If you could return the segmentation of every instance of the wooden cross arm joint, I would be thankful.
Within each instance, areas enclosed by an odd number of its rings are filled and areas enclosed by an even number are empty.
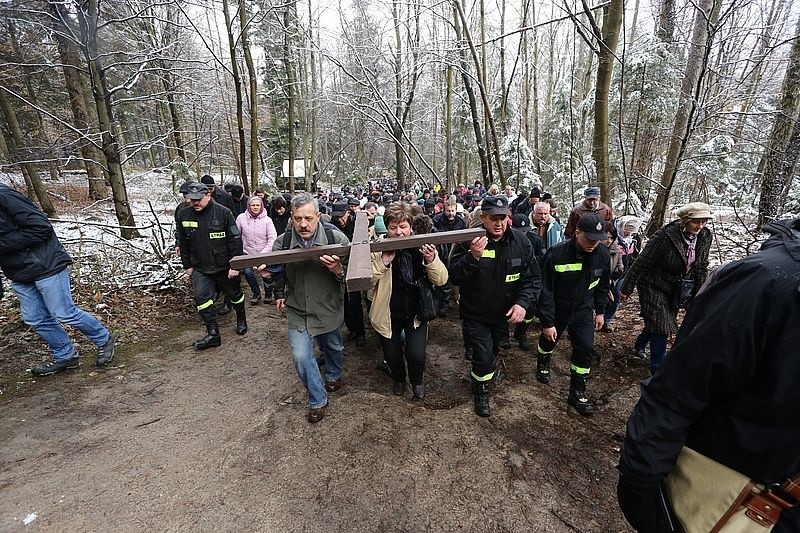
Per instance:
[[[425,244],[439,245],[468,241],[486,235],[485,228],[477,228],[385,239],[374,242],[359,238],[367,234],[367,222],[365,213],[360,212],[357,217],[353,244],[318,246],[310,248],[298,248],[259,254],[237,256],[230,260],[230,268],[238,270],[248,267],[282,264],[317,259],[324,255],[349,256],[346,279],[348,291],[352,292],[372,289],[372,278],[371,253],[413,248],[417,248]],[[363,224],[358,224],[363,217]]]

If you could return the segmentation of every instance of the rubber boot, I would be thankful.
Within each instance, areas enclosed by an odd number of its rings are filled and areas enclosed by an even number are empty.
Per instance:
[[[571,374],[570,387],[568,399],[568,405],[576,410],[581,416],[590,416],[593,412],[593,407],[586,396],[586,385],[588,376],[579,374],[573,371]]]
[[[550,381],[550,354],[538,354],[537,359],[536,380],[544,384],[548,384]]]
[[[472,377],[472,389],[474,396],[474,410],[477,415],[483,417],[490,417],[490,381],[479,381]]]
[[[521,350],[527,351],[531,351],[531,344],[527,337],[527,332],[530,326],[530,322],[523,321],[517,324],[514,331],[514,338],[518,343]]]
[[[201,350],[213,347],[217,347],[221,346],[221,340],[217,323],[214,321],[206,324],[207,331],[207,335],[203,338],[194,342],[193,344],[196,349]]]
[[[244,335],[248,331],[248,327],[245,312],[244,304],[243,302],[239,304],[234,304],[234,308],[236,312],[237,321],[235,330],[237,335]]]

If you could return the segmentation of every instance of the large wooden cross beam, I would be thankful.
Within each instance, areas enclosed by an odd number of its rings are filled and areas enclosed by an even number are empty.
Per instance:
[[[349,256],[346,278],[347,288],[350,292],[372,289],[372,278],[371,253],[421,247],[424,244],[438,245],[469,241],[486,234],[483,227],[478,228],[383,239],[369,243],[368,230],[368,220],[364,211],[357,214],[352,244],[319,246],[308,248],[298,248],[259,254],[237,256],[230,260],[230,267],[236,270],[263,265],[273,265],[317,259],[323,255]],[[291,232],[291,225],[286,229]]]

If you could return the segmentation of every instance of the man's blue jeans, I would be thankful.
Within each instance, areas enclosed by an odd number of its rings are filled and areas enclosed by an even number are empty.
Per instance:
[[[292,349],[295,366],[299,377],[309,394],[309,408],[314,409],[321,408],[327,404],[327,391],[314,355],[311,335],[306,331],[290,328],[288,330],[288,338]],[[333,331],[314,336],[324,358],[325,364],[326,381],[333,381],[341,378],[344,358],[344,346],[340,328],[336,327]]]
[[[34,329],[48,345],[52,353],[54,361],[68,360],[76,356],[76,352],[66,332],[59,323],[70,325],[83,333],[97,346],[102,346],[108,342],[110,335],[106,328],[92,315],[76,307],[72,299],[70,287],[69,270],[66,268],[58,273],[31,283],[22,283],[12,282],[12,288],[20,300],[23,321]]]

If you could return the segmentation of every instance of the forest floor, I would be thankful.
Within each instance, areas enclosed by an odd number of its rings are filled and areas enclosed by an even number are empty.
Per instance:
[[[314,531],[628,531],[616,502],[616,465],[626,419],[639,394],[639,382],[649,374],[646,368],[631,368],[624,362],[640,324],[635,299],[623,307],[615,321],[617,332],[595,337],[601,360],[593,368],[588,392],[597,412],[587,419],[566,411],[570,344],[563,338],[554,355],[554,377],[549,386],[534,381],[534,356],[514,345],[500,354],[500,374],[492,393],[492,417],[484,419],[474,416],[457,312],[431,322],[426,379],[428,395],[424,402],[392,395],[390,378],[377,368],[381,353],[375,333],[369,333],[365,347],[346,345],[345,386],[332,396],[325,420],[313,425],[306,422],[306,394],[296,375],[286,339],[285,319],[271,304],[247,308],[250,330],[243,338],[233,334],[234,316],[221,317],[223,347],[198,353],[189,345],[203,330],[186,291],[151,294],[133,291],[101,294],[77,289],[76,301],[87,309],[102,309],[98,316],[119,336],[117,357],[108,368],[94,369],[94,347],[78,334],[75,338],[82,348],[81,368],[37,379],[26,370],[49,357],[38,337],[21,322],[15,300],[5,299],[0,313],[0,530],[82,531],[201,530]],[[536,327],[528,333],[535,346]]]

